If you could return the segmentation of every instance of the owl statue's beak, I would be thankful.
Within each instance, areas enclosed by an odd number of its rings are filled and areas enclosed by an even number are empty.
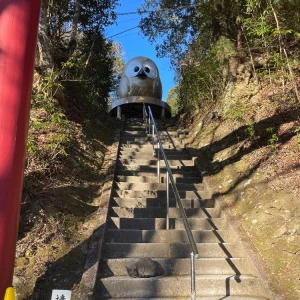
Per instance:
[[[136,76],[143,77],[147,76],[146,75],[146,74],[143,69],[142,67]]]

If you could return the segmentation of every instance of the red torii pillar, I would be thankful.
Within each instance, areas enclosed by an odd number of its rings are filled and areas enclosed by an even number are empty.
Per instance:
[[[12,280],[13,274],[20,208],[20,203],[22,188],[29,115],[31,90],[39,19],[41,0],[0,0],[0,300],[4,299],[4,295],[7,288],[12,286]]]

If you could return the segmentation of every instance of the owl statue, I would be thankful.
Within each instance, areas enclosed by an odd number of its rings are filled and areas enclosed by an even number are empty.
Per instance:
[[[161,100],[162,96],[162,86],[160,78],[158,69],[155,63],[151,59],[141,56],[130,59],[125,66],[120,82],[119,89],[119,97],[122,98],[133,96],[139,96],[150,97],[155,98]]]

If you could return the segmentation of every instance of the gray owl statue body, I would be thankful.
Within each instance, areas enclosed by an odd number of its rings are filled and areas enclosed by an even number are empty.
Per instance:
[[[160,78],[158,69],[155,63],[151,59],[141,56],[132,58],[125,66],[120,82],[119,89],[119,97],[122,98],[134,96],[152,97],[161,100],[162,98],[162,86]]]

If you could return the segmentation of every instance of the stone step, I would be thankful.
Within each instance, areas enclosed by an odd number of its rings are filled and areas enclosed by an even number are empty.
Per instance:
[[[138,190],[126,190],[114,189],[112,193],[113,198],[114,197],[127,198],[155,198],[166,199],[167,195],[166,191],[161,190],[157,191],[153,190],[144,190],[146,191]],[[197,191],[179,191],[179,195],[181,199],[204,199],[207,194],[204,190],[199,190]],[[174,194],[171,188],[169,192],[171,198],[174,198]]]
[[[147,172],[142,170],[140,171],[138,170],[127,170],[123,168],[123,167],[119,165],[119,168],[116,170],[115,175],[120,176],[131,176],[135,177],[139,176],[150,177],[157,176],[157,169],[155,168],[150,168],[149,167]],[[200,177],[200,175],[198,171],[197,171],[195,167],[186,167],[191,169],[189,170],[191,171],[185,171],[181,169],[172,169],[173,178],[181,178],[183,179],[187,177]],[[161,177],[165,177],[166,171],[165,166],[161,171]],[[142,169],[148,168],[147,167],[146,166],[142,166]]]
[[[153,153],[153,147],[152,142],[149,141],[149,143],[144,144],[126,143],[121,143],[120,146],[120,151],[129,152],[144,152],[149,153],[147,152]],[[184,153],[187,151],[186,150],[184,146],[180,144],[179,147],[175,147],[172,143],[164,143],[163,145],[164,151],[168,152],[178,152],[178,155],[180,152]],[[157,152],[157,144],[155,144],[154,151]]]
[[[119,228],[120,229],[130,229],[149,230],[153,230],[166,229],[166,218],[127,218],[109,217],[107,223],[108,228],[115,229]],[[227,221],[223,218],[197,218],[193,219],[189,219],[188,222],[192,230],[223,230],[228,228]],[[175,219],[171,217],[169,221],[170,229],[185,229],[183,222],[181,218]]]
[[[140,138],[131,138],[129,139],[120,137],[120,143],[121,149],[125,148],[136,147],[142,147],[146,146],[148,147],[152,147],[152,141],[150,137]],[[164,149],[169,149],[184,148],[184,145],[179,141],[172,141],[172,142],[168,140],[167,141],[163,140],[161,141]],[[154,144],[156,149],[157,143],[157,141],[155,140]]]
[[[195,300],[218,300],[227,298],[225,299],[228,300],[269,300],[269,298],[262,297],[258,297],[250,296],[249,297],[245,296],[226,296],[222,297],[218,296],[205,296],[203,297],[199,296],[201,297],[196,297]],[[158,297],[152,298],[154,297],[140,298],[142,297],[134,298],[126,298],[126,300],[172,300],[176,299],[181,300],[191,300],[191,296],[187,297],[174,297],[170,298],[168,297],[164,297],[162,298]],[[111,300],[116,299],[120,300],[120,298],[110,298]]]
[[[99,296],[106,298],[114,297],[118,298],[137,297],[135,298],[164,297],[186,297],[190,296],[190,280],[191,282],[190,276],[186,275],[187,276],[176,276],[144,278],[132,278],[128,276],[118,276],[103,278],[100,280],[98,288]],[[257,277],[246,275],[239,276],[219,275],[196,275],[195,281],[197,294],[199,296],[218,296],[225,299],[227,295],[244,296],[253,296],[253,292],[258,296],[264,296],[264,291]]]
[[[145,208],[139,208],[117,207],[111,207],[109,211],[110,217],[129,218],[166,218],[166,208],[155,207]],[[212,208],[186,208],[185,211],[187,218],[200,218],[211,217],[215,218],[220,217],[220,209]],[[180,218],[181,216],[180,209],[175,207],[169,207],[169,218]]]
[[[248,262],[246,258],[202,258],[198,259],[195,259],[195,273],[198,275],[216,275],[220,274],[233,275],[249,275],[253,272],[249,268]],[[101,262],[100,276],[103,278],[113,276],[127,276],[126,265],[133,263],[139,260],[139,258],[114,258],[112,259],[103,259]],[[190,275],[191,271],[190,258],[155,258],[157,259],[152,259],[161,265],[164,271],[164,276],[181,275]]]
[[[109,229],[106,234],[106,242],[113,243],[188,243],[189,241],[185,230],[139,230]],[[231,239],[231,242],[235,241],[235,237],[231,235],[225,230],[192,230],[193,237],[196,243],[223,243],[227,240]]]
[[[153,154],[153,146],[151,145],[146,145],[142,147],[129,147],[126,143],[126,145],[125,147],[121,147],[120,152],[120,154],[125,154],[132,155],[143,154],[148,153]],[[164,151],[167,156],[170,155],[179,155],[184,154],[182,155],[188,154],[185,148],[180,148],[182,149],[164,149]],[[155,154],[156,155],[158,151],[157,146],[156,146],[154,150]]]
[[[138,183],[157,183],[158,181],[156,173],[155,176],[153,173],[153,176],[125,176],[119,175],[115,176],[115,181],[117,182]],[[199,173],[197,177],[191,177],[185,176],[184,178],[182,174],[173,174],[174,181],[178,184],[183,183],[201,183],[201,178]],[[166,181],[166,176],[161,174],[160,179],[160,183],[165,183]]]
[[[166,169],[164,161],[160,158],[160,173],[158,182],[157,175],[157,137],[154,138],[154,150],[152,143],[152,135],[146,133],[145,128],[141,119],[126,119],[125,124],[126,128],[121,134],[119,149],[119,158],[116,165],[115,178],[102,250],[98,278],[93,299],[135,299],[143,300],[156,299],[160,300],[191,299],[190,256],[191,249],[180,212],[176,205],[172,188],[170,188],[170,230],[166,230]],[[221,210],[214,208],[215,202],[201,184],[201,175],[194,165],[194,162],[188,154],[180,139],[185,136],[173,130],[167,131],[160,130],[160,136],[178,190],[198,249],[200,258],[195,260],[197,299],[202,300],[264,300],[265,291],[258,279],[254,267],[250,264],[244,249],[232,231],[227,219],[220,217]],[[150,278],[132,278],[128,276],[125,266],[143,257],[149,257],[155,260],[164,270],[164,275]]]
[[[132,257],[139,258],[143,257],[160,258],[189,258],[191,251],[191,247],[189,243],[117,243],[105,243],[103,247],[103,257],[108,258],[127,258]],[[244,257],[244,252],[238,244],[234,243],[197,243],[197,247],[199,254],[200,258],[239,258]]]
[[[126,174],[135,175],[139,176],[137,175],[157,174],[157,167],[156,165],[150,166],[127,165],[122,165],[117,162],[116,169],[116,175],[120,174],[123,175],[128,175]],[[184,176],[185,174],[189,173],[189,175],[195,173],[199,174],[199,173],[195,166],[170,166],[173,175],[176,174],[180,174]],[[167,167],[164,166],[160,167],[160,173],[162,174],[166,174],[166,168]]]
[[[138,130],[136,127],[136,130],[128,130],[126,129],[122,131],[122,137],[141,136],[139,135],[147,136],[147,135],[145,127],[140,127]]]
[[[128,143],[143,142],[147,141],[152,143],[153,139],[151,134],[146,135],[145,133],[142,133],[138,135],[131,135],[129,134],[125,135],[121,134],[120,141],[123,145],[123,143]],[[172,137],[165,135],[160,135],[160,139],[162,143],[178,144],[181,145],[181,143],[180,139]],[[156,136],[155,135],[154,140],[155,145],[157,145],[158,140]]]
[[[126,130],[122,131],[122,136],[140,135],[144,135],[146,132],[145,127],[140,127],[138,130],[136,127],[136,130],[130,130],[124,129]],[[160,130],[159,133],[161,137],[165,136],[170,137],[178,137],[178,132],[176,131],[168,131]],[[151,135],[150,133],[149,135]]]
[[[119,156],[119,159],[123,160],[127,159],[128,160],[151,160],[156,159],[157,156],[153,156],[153,151],[149,152],[141,153],[134,153],[128,154],[130,153],[125,153],[121,152]],[[181,160],[190,160],[190,155],[188,154],[166,154],[168,161]],[[162,155],[160,153],[160,160],[163,161]]]
[[[150,198],[125,198],[113,197],[111,201],[111,206],[124,207],[132,208],[139,207],[143,208],[148,207],[161,207],[165,208],[166,206],[166,199]],[[211,199],[182,199],[182,204],[184,208],[191,208],[208,207],[213,208],[215,204],[214,200],[210,198]],[[176,202],[175,198],[170,198],[169,208],[170,207],[176,207]]]
[[[166,189],[166,183],[159,183],[155,182],[151,183],[140,182],[136,183],[120,182],[115,182],[114,184],[115,188],[122,190],[144,191],[150,190],[155,191],[165,191]],[[201,184],[189,183],[180,183],[176,184],[177,191],[203,191],[204,189],[203,185]],[[171,184],[169,187],[171,191]]]
[[[157,159],[132,159],[128,158],[130,159],[121,159],[119,160],[119,164],[129,166],[143,166],[141,165],[148,166],[157,166]],[[193,166],[194,166],[194,161],[192,160],[187,160],[176,159],[172,160],[168,160],[168,162],[169,166],[174,167]],[[160,160],[160,166],[165,166],[165,162],[162,160]]]

